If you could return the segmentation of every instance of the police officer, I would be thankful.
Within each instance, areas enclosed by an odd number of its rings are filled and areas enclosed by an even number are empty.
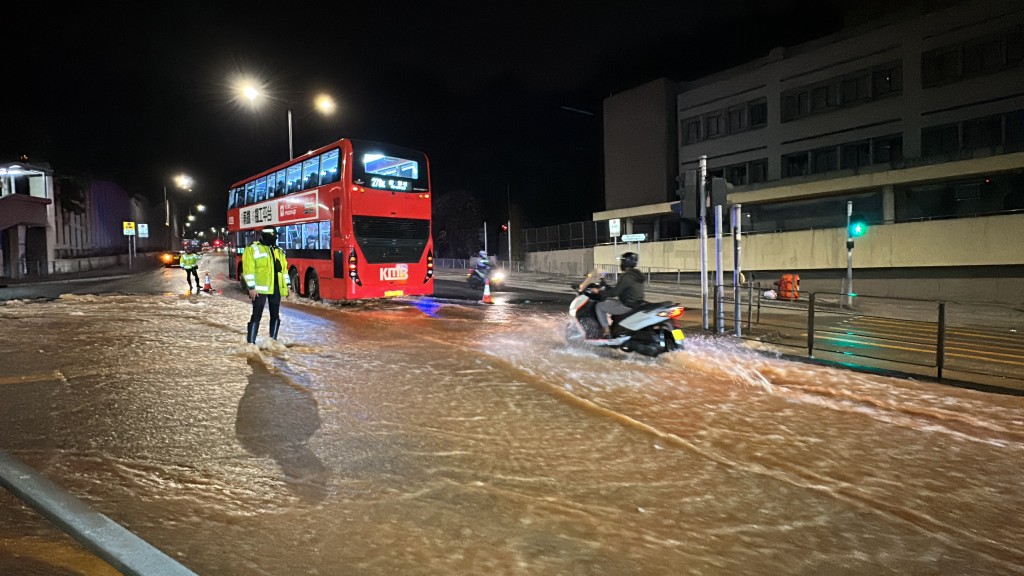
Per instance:
[[[284,251],[277,247],[277,234],[275,228],[269,227],[262,230],[258,239],[245,248],[242,257],[243,277],[248,288],[248,293],[252,303],[252,313],[247,328],[247,343],[255,343],[265,304],[269,302],[270,314],[270,337],[276,340],[280,326],[279,309],[282,296],[287,296],[290,285],[290,278],[287,272],[288,266]]]
[[[190,293],[192,290],[192,277],[195,276],[196,292],[201,287],[198,275],[198,267],[199,257],[195,252],[194,246],[189,246],[186,250],[186,252],[181,255],[179,263],[181,268],[185,271],[189,287]]]

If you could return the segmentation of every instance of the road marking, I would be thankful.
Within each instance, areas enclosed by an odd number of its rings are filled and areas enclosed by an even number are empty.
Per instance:
[[[858,342],[850,339],[816,334],[815,338],[822,340],[829,340],[848,345],[851,347],[862,347],[867,346],[900,350],[911,352],[934,354],[935,352],[934,348],[929,349],[915,348],[877,343],[872,343]],[[1005,356],[1015,360],[1004,360],[969,354],[960,354],[953,352],[949,352],[950,350],[971,351],[971,349],[959,347],[952,347],[946,346],[946,357],[955,357],[975,360],[988,361],[996,363],[1024,366],[1024,361],[1014,361],[1022,357],[1018,354],[1005,354],[993,352],[985,353],[992,356]],[[878,338],[866,336],[861,336],[862,340],[878,340]]]

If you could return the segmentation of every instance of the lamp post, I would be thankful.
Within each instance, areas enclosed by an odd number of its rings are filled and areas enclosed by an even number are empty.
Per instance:
[[[248,99],[253,106],[258,106],[257,102],[260,98],[264,98],[276,101],[285,105],[287,111],[288,145],[289,160],[294,159],[293,136],[293,102],[272,96],[260,88],[250,83],[245,83],[240,89],[243,96]],[[330,115],[335,111],[336,105],[332,98],[326,94],[318,94],[314,100],[314,109],[325,115]]]
[[[172,240],[173,234],[171,228],[171,222],[170,199],[168,195],[166,183],[163,187],[165,210],[165,228],[167,231],[168,249],[172,249]],[[191,192],[191,186],[193,181],[191,177],[183,173],[174,177],[175,184],[180,189],[186,191]]]

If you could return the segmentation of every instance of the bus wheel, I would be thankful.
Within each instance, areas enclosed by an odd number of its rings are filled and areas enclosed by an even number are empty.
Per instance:
[[[319,281],[317,273],[315,271],[311,271],[307,274],[306,285],[306,296],[312,300],[317,301],[320,301]]]
[[[297,296],[301,296],[300,288],[299,283],[299,278],[297,269],[291,268],[288,273],[289,275],[291,289]]]

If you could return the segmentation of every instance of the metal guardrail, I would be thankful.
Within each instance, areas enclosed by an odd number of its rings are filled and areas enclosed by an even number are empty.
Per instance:
[[[127,576],[150,576],[154,575],[179,576],[196,576],[196,574],[106,516],[92,510],[85,504],[28,466],[0,451],[0,484],[99,557]]]
[[[979,303],[938,301],[825,292],[802,292],[796,300],[767,300],[763,294],[769,287],[759,283],[747,283],[740,288],[742,337],[789,350],[793,355],[933,378],[939,381],[955,381],[1015,394],[1024,393],[1024,311],[1006,306]],[[729,326],[736,327],[735,296],[732,285],[711,288],[709,306],[722,303],[710,316],[709,332],[726,334]]]

